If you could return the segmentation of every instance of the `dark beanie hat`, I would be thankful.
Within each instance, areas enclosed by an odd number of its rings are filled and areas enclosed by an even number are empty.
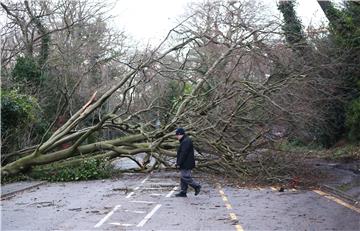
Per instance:
[[[185,130],[182,128],[177,128],[175,134],[178,135],[184,135],[185,134]]]

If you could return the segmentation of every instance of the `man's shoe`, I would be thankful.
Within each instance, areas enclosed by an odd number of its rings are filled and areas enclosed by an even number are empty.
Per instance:
[[[187,197],[186,193],[180,192],[176,194],[175,193],[175,197]]]
[[[195,196],[197,196],[200,192],[201,188],[200,184],[196,189],[195,187]]]

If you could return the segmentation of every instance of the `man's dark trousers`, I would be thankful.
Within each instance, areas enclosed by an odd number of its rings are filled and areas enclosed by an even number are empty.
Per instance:
[[[194,188],[194,189],[199,187],[200,185],[193,180],[191,176],[191,170],[181,169],[180,168],[180,172],[181,182],[180,184],[181,188],[181,192],[183,193],[187,193],[188,185],[189,185]]]

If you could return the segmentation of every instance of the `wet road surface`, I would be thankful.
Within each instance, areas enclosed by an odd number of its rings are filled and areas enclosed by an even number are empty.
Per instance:
[[[159,172],[146,175],[141,174],[127,175],[120,179],[114,180],[62,183],[49,183],[18,194],[11,198],[1,201],[1,230],[238,230],[360,230],[360,210],[336,198],[319,191],[299,190],[280,192],[273,188],[237,188],[224,186],[219,182],[213,186],[203,178],[194,178],[203,185],[200,195],[194,196],[194,191],[188,191],[188,198],[175,198],[174,194],[178,189],[178,177],[176,172]]]

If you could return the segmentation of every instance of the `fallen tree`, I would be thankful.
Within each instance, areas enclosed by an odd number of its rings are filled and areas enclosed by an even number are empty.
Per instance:
[[[139,73],[155,71],[164,73],[169,68],[162,65],[158,70],[158,64],[175,52],[180,52],[202,41],[206,37],[191,37],[164,52],[158,53],[160,46],[146,57],[114,86],[97,99],[96,92],[87,103],[62,126],[55,131],[47,140],[36,146],[35,150],[29,149],[30,154],[2,167],[2,175],[9,175],[18,173],[34,165],[40,165],[62,160],[79,155],[84,155],[101,151],[101,156],[107,156],[112,158],[125,155],[133,155],[144,152],[149,153],[159,162],[167,165],[163,159],[163,155],[174,157],[175,140],[173,138],[173,131],[176,126],[185,126],[195,138],[201,140],[202,134],[217,128],[217,124],[199,129],[200,121],[206,121],[208,116],[215,110],[219,110],[219,105],[229,100],[238,98],[233,106],[231,114],[217,118],[217,123],[226,124],[224,132],[237,113],[243,109],[251,100],[262,98],[261,94],[254,89],[251,82],[245,81],[240,82],[245,88],[234,88],[223,92],[216,90],[222,88],[222,83],[212,86],[207,83],[223,64],[227,62],[233,53],[243,49],[248,46],[246,41],[262,29],[249,31],[244,37],[231,44],[221,47],[223,51],[210,65],[206,72],[199,76],[192,77],[193,84],[188,95],[183,95],[168,114],[171,119],[160,128],[154,129],[150,121],[135,122],[140,116],[154,110],[162,110],[155,106],[156,99],[145,108],[130,113],[127,111],[117,115],[117,110],[122,107],[129,108],[131,104],[126,97],[131,98],[135,88],[144,82]],[[89,127],[83,127],[82,122],[91,115],[99,110],[112,95],[121,89],[123,99],[120,105],[116,105],[113,111],[101,115],[98,122]],[[125,134],[119,138],[88,144],[84,144],[88,137],[104,128],[118,129]],[[218,150],[229,149],[221,155],[225,157],[231,154],[231,149],[221,142],[224,136],[220,135],[217,141],[208,140],[208,144]],[[186,57],[176,71],[181,72],[181,67],[192,63]],[[71,142],[71,146],[65,149],[58,150],[61,144]],[[208,160],[200,165],[205,166],[212,163],[218,163],[218,161]],[[247,98],[242,98],[241,94],[245,94]],[[204,91],[207,87],[210,90]],[[235,63],[233,68],[237,68]],[[206,135],[203,139],[207,139]]]
[[[126,66],[127,73],[117,79],[116,84],[99,96],[96,91],[89,100],[61,126],[54,131],[48,128],[49,139],[45,134],[42,142],[32,148],[11,154],[11,156],[22,154],[20,158],[5,165],[1,170],[3,176],[16,174],[37,165],[43,165],[59,161],[74,161],[73,157],[82,156],[82,160],[89,158],[103,158],[112,159],[120,157],[132,159],[139,167],[139,171],[147,171],[160,167],[171,168],[176,154],[175,150],[177,142],[174,138],[175,127],[184,127],[193,138],[199,154],[197,155],[198,167],[239,177],[263,173],[268,179],[281,178],[278,173],[285,177],[292,171],[288,164],[297,165],[293,158],[290,162],[283,161],[289,168],[277,168],[274,176],[267,167],[276,163],[277,158],[271,158],[267,153],[250,164],[249,153],[269,140],[268,136],[274,125],[283,125],[289,118],[289,114],[296,117],[311,113],[305,106],[298,111],[290,110],[282,104],[280,93],[289,86],[301,87],[307,81],[300,73],[282,78],[274,78],[268,76],[277,58],[269,37],[277,28],[272,22],[262,23],[257,17],[255,12],[248,13],[249,7],[240,4],[216,2],[202,7],[182,24],[172,30],[162,43],[156,48],[137,55],[127,63],[118,63]],[[140,162],[133,157],[140,153],[148,153]],[[156,159],[156,164],[150,165],[150,156]],[[168,38],[173,37],[179,42],[175,45],[170,45],[175,41]],[[104,132],[112,132],[110,138],[105,137]],[[244,11],[248,17],[242,19]],[[299,95],[291,95],[295,98]],[[90,139],[94,135],[96,139]]]

